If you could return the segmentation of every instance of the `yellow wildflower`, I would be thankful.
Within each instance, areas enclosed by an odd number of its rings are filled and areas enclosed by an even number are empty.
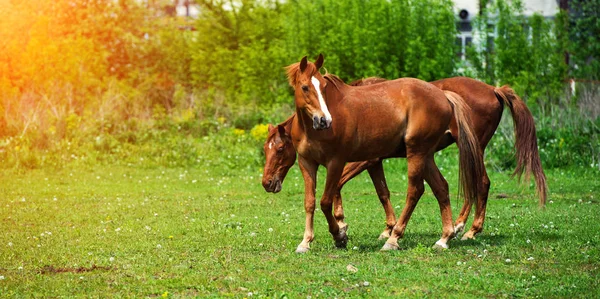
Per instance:
[[[233,132],[236,136],[241,136],[245,134],[245,130],[241,129],[239,129],[235,128]]]
[[[259,141],[262,141],[266,139],[268,134],[268,125],[266,124],[258,124],[252,128],[250,132],[253,138]]]

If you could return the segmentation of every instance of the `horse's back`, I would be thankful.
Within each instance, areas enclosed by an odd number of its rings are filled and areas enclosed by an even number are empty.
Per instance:
[[[498,100],[494,92],[494,87],[478,80],[466,77],[454,77],[430,82],[440,89],[454,92],[461,96],[470,109],[470,117],[473,124],[473,127],[481,145],[485,147],[493,135],[501,119],[503,108],[501,101]],[[453,135],[456,136],[456,123],[453,121],[451,128]]]
[[[400,91],[400,97],[404,98],[405,107],[408,120],[405,133],[405,142],[409,145],[415,146],[420,143],[429,138],[436,139],[446,131],[453,116],[453,110],[443,91],[430,83],[418,79],[408,78],[403,78],[392,81]]]
[[[435,86],[443,90],[446,90],[454,92],[460,95],[472,110],[491,111],[497,111],[502,109],[500,101],[497,100],[494,93],[494,87],[478,80],[466,77],[454,77],[452,78],[443,79],[431,82]]]

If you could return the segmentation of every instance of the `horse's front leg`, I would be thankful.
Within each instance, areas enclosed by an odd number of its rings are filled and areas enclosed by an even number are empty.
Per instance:
[[[309,251],[310,245],[314,238],[314,231],[313,227],[314,223],[315,197],[316,178],[318,166],[319,165],[315,162],[299,156],[298,160],[305,185],[305,196],[304,200],[305,212],[305,229],[303,239],[296,249],[296,253],[304,253]]]
[[[324,193],[320,203],[323,212],[327,220],[329,226],[329,230],[333,237],[334,238],[336,247],[341,248],[345,248],[347,243],[347,238],[346,229],[339,230],[341,229],[332,212],[332,205],[335,197],[339,194],[338,183],[341,177],[344,166],[345,163],[340,161],[331,161],[327,166],[327,175]]]

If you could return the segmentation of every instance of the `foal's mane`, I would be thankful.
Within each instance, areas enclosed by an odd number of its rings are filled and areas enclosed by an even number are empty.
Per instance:
[[[283,122],[275,126],[280,126],[284,127],[286,132],[290,132],[291,130],[292,123],[296,115],[297,114],[294,114],[291,116]],[[278,134],[278,130],[277,129],[269,132],[268,131],[267,141],[271,140],[275,135],[277,132]]]

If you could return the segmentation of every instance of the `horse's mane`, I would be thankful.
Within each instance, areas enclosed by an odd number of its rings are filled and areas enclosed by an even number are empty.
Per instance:
[[[300,63],[298,62],[285,67],[289,84],[293,87],[296,85],[296,81],[299,73],[300,71]],[[305,71],[307,71],[311,74],[312,74],[319,71],[317,70],[313,62],[309,62],[308,61],[307,66]]]
[[[293,121],[296,115],[295,112],[294,114],[284,121],[275,127],[280,126],[284,127],[286,132],[291,132],[291,129]],[[267,141],[271,140],[278,131],[279,130],[275,130],[268,132]]]
[[[340,78],[336,75],[328,73],[326,73],[323,77],[328,81],[332,83],[336,88],[336,89],[340,90],[342,86],[346,85],[345,84],[345,82]]]
[[[362,86],[376,84],[377,84],[388,80],[380,77],[366,77],[368,78],[364,78],[353,81],[348,85],[353,86]]]
[[[293,119],[294,121],[295,114],[294,114],[291,116],[283,122],[278,125],[280,125],[286,128],[286,129],[290,129],[292,125]]]
[[[286,67],[286,72],[289,84],[293,87],[296,85],[297,76],[300,71],[300,64],[301,63],[297,62]],[[370,77],[356,80],[348,85],[355,86],[360,86],[376,84],[387,80],[379,77]],[[336,75],[327,72],[323,76],[326,80],[330,82],[339,90],[346,84],[341,78]],[[307,71],[312,74],[319,71],[312,62],[308,62],[307,67],[305,71]]]

